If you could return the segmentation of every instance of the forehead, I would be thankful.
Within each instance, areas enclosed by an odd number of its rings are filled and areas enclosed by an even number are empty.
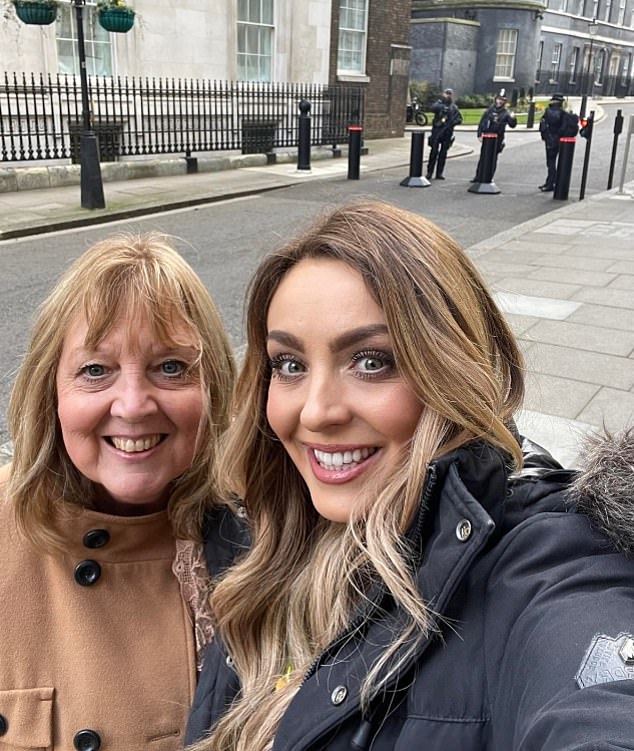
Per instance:
[[[325,258],[301,260],[285,275],[272,298],[267,317],[268,328],[287,328],[291,325],[320,328],[354,326],[385,321],[385,315],[366,284],[360,272],[341,261]]]
[[[196,339],[190,327],[178,316],[174,315],[167,321],[161,321],[143,310],[120,312],[109,324],[99,317],[94,317],[90,320],[83,314],[77,314],[72,318],[63,341],[63,351],[80,348],[87,349],[99,348],[105,345],[110,345],[131,350],[151,350],[167,346],[195,346]]]

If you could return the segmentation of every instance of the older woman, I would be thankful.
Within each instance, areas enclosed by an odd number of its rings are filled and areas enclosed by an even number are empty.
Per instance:
[[[522,359],[512,335],[468,258],[446,234],[420,217],[387,205],[370,203],[342,207],[264,260],[253,279],[247,311],[248,341],[224,462],[227,485],[242,496],[252,526],[253,548],[219,582],[210,600],[218,628],[201,676],[186,737],[198,751],[412,751],[548,751],[631,748],[634,735],[634,563],[614,551],[583,515],[569,512],[562,495],[571,477],[562,470],[513,475],[523,459],[511,422],[523,396]]]
[[[98,749],[172,751],[182,747],[182,735],[197,678],[196,667],[209,637],[208,615],[196,600],[194,582],[204,564],[199,543],[204,513],[216,496],[213,462],[219,435],[226,429],[234,369],[230,348],[218,312],[199,278],[163,235],[116,236],[94,245],[71,266],[42,306],[12,392],[9,417],[14,446],[13,463],[4,469],[0,505],[0,637],[0,749],[94,750]]]

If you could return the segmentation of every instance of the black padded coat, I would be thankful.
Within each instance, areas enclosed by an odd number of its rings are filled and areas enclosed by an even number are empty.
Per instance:
[[[403,615],[385,592],[372,592],[374,604],[320,658],[310,671],[279,726],[272,751],[362,751],[621,751],[634,748],[634,562],[614,551],[605,536],[594,530],[586,516],[568,509],[563,493],[571,474],[562,470],[528,471],[517,481],[510,477],[500,452],[485,444],[476,442],[434,462],[422,494],[420,512],[408,535],[413,546],[418,588],[435,613],[438,631],[425,640],[364,714],[359,707],[360,680],[401,628]],[[187,734],[188,742],[198,739],[213,725],[240,688],[219,640],[213,643],[199,682]]]

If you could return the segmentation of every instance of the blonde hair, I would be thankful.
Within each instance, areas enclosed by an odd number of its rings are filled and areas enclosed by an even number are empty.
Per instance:
[[[374,582],[385,588],[406,615],[406,625],[376,664],[369,666],[361,701],[367,705],[423,637],[436,627],[412,579],[412,555],[403,536],[421,502],[421,492],[430,460],[477,438],[501,448],[511,463],[521,464],[521,451],[508,426],[523,397],[522,360],[515,340],[470,260],[450,237],[427,220],[389,205],[371,202],[339,208],[262,262],[251,283],[247,312],[247,348],[235,395],[236,414],[223,451],[224,482],[243,497],[252,526],[252,551],[218,583],[211,600],[220,633],[241,680],[241,695],[208,736],[194,747],[198,751],[263,751],[270,748],[280,720],[313,660],[344,630]],[[306,258],[336,258],[359,272],[385,315],[398,370],[425,407],[407,453],[393,475],[364,502],[363,514],[344,525],[329,522],[317,515],[303,480],[266,421],[266,400],[271,375],[266,350],[267,310],[280,282],[293,265]],[[273,691],[276,681],[290,664],[294,672],[285,690]]]
[[[41,306],[34,325],[29,346],[17,375],[9,403],[9,424],[14,444],[14,454],[7,491],[19,527],[26,536],[36,543],[58,548],[62,541],[51,525],[57,505],[67,503],[91,507],[94,496],[94,485],[74,467],[65,449],[57,414],[56,375],[65,335],[76,320],[83,315],[88,325],[86,343],[92,347],[102,340],[121,316],[131,321],[145,316],[162,342],[172,343],[174,324],[179,324],[192,334],[198,351],[194,374],[200,381],[204,404],[193,461],[189,469],[175,481],[168,505],[168,514],[177,537],[199,539],[205,507],[217,497],[214,463],[218,440],[228,425],[234,366],[230,345],[217,309],[200,278],[172,246],[168,237],[157,233],[143,235],[122,234],[98,242],[73,263]]]

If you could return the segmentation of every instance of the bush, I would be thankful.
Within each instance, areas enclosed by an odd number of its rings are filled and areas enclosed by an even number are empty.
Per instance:
[[[416,96],[421,103],[424,110],[428,111],[432,104],[440,98],[442,91],[441,87],[426,81],[410,81],[409,86],[410,98]]]

